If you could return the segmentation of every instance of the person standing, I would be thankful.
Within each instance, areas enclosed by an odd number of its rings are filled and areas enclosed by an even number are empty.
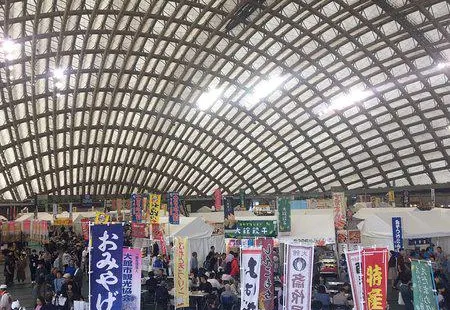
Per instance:
[[[199,269],[198,263],[197,252],[193,252],[192,255],[190,263],[190,272],[195,274],[196,276],[198,273],[198,267]]]
[[[80,267],[79,263],[77,261],[76,266],[76,268],[73,276],[73,280],[80,290],[81,290],[82,286],[83,276],[83,272]]]
[[[5,279],[6,285],[10,285],[13,284],[15,267],[15,262],[14,255],[12,251],[10,251],[5,259],[5,265],[4,269]]]
[[[35,282],[36,276],[36,272],[38,261],[38,256],[35,249],[33,249],[29,257],[29,264],[31,279],[33,285]]]
[[[17,279],[18,283],[22,283],[24,282],[26,277],[25,274],[25,269],[27,266],[27,259],[26,252],[22,252],[18,257],[17,262]]]
[[[11,310],[11,306],[13,301],[11,296],[7,290],[7,285],[3,284],[4,285],[0,285],[0,297],[1,295],[0,302],[0,310]]]

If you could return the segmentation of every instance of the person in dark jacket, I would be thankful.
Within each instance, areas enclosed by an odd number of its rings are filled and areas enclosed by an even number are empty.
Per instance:
[[[199,291],[206,292],[206,293],[211,294],[213,290],[212,284],[207,281],[207,277],[203,275],[201,276],[200,277],[200,284],[198,288]]]

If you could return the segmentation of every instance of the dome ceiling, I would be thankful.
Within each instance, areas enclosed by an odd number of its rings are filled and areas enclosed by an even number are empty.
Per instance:
[[[192,1],[140,0],[53,0],[7,0],[0,3],[0,194],[5,199],[22,200],[36,193],[61,194],[120,194],[145,191],[178,191],[185,195],[207,195],[219,186],[226,193],[236,193],[241,187],[249,193],[276,193],[298,191],[329,190],[333,185],[349,189],[448,183],[450,179],[449,163],[450,143],[450,5],[448,1],[406,0],[359,1],[355,0],[292,1],[282,0],[253,1],[207,0]],[[248,13],[246,18],[240,18],[244,9]]]

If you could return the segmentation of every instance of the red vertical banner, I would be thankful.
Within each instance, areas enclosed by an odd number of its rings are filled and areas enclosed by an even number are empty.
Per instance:
[[[22,229],[24,234],[30,234],[31,222],[30,220],[25,220],[23,223],[23,227]]]
[[[214,192],[213,197],[214,195],[214,201],[215,211],[219,211],[221,210],[222,202],[222,194],[220,189],[216,189]]]
[[[146,224],[144,223],[132,223],[132,237],[135,238],[145,238],[146,236]]]
[[[274,277],[273,258],[273,254],[274,242],[273,238],[257,238],[256,241],[256,246],[261,246],[262,248],[261,264],[260,279],[260,285],[259,300],[263,302],[265,310],[274,310]]]
[[[366,248],[361,251],[362,260],[363,282],[364,310],[382,310],[386,309],[387,289],[388,256],[388,248]]]
[[[90,240],[89,239],[89,224],[90,220],[87,218],[83,218],[82,220],[81,218],[81,227],[83,238],[86,241]]]

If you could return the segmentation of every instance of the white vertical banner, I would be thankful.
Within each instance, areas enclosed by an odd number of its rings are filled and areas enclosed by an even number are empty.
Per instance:
[[[355,310],[363,310],[364,308],[363,302],[364,303],[362,283],[361,262],[361,250],[351,251],[345,252],[346,260],[350,281],[352,292],[352,296],[354,296],[354,306]]]
[[[241,277],[241,310],[251,309],[258,310],[259,286],[260,280],[261,258],[262,253],[262,249],[260,248],[250,248],[242,249],[241,254],[241,268],[242,272]]]
[[[313,245],[294,245],[292,244],[287,246],[287,253],[285,253],[286,271],[285,277],[286,287],[284,298],[284,309],[292,310],[294,309],[311,310],[312,285],[313,269],[314,247]]]

